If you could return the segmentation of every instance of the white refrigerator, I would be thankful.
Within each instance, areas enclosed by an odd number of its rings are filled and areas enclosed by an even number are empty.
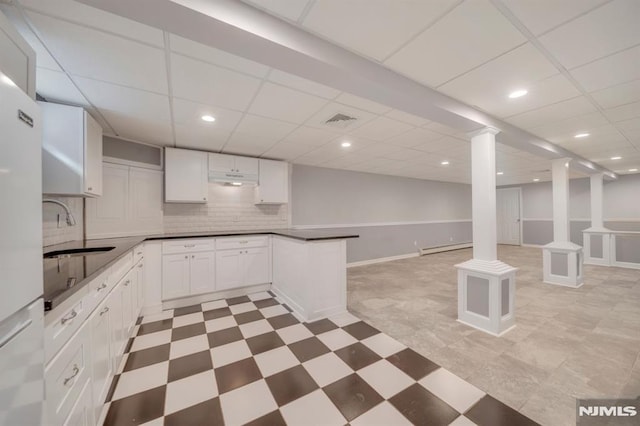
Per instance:
[[[0,425],[41,425],[44,394],[43,311],[42,233],[41,126],[39,106],[0,71]]]

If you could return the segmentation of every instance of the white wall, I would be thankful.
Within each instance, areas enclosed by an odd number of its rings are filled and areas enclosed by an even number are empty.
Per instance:
[[[603,189],[603,210],[605,225],[611,229],[626,230],[640,230],[640,196],[640,174],[620,176],[617,180],[605,181]],[[546,244],[552,240],[552,221],[553,211],[551,182],[542,182],[522,185],[523,199],[523,244]],[[588,177],[570,180],[570,202],[571,240],[576,243],[582,245],[582,230],[590,227],[590,182]]]
[[[389,257],[416,254],[418,249],[471,241],[471,189],[469,185],[431,181],[300,165],[294,165],[292,176],[292,223],[294,227],[345,227],[344,231],[359,234],[360,238],[347,241],[347,261],[354,262]]]
[[[294,165],[292,179],[292,219],[294,225],[316,225],[363,224],[396,222],[467,220],[471,219],[471,189],[470,185],[432,181],[342,170],[298,165]]]

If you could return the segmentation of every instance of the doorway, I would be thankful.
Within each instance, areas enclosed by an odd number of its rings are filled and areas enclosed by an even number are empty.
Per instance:
[[[497,202],[497,240],[498,244],[521,245],[522,224],[521,217],[521,188],[506,188],[497,190],[496,198]]]

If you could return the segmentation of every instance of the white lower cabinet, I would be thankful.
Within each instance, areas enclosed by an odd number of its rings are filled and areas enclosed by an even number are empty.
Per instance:
[[[111,337],[111,321],[112,316],[110,306],[110,299],[107,299],[95,310],[89,320],[91,329],[91,342],[93,351],[92,364],[93,411],[96,419],[99,417],[110,385],[110,380],[114,373],[114,364]]]
[[[187,296],[203,294],[212,292],[216,290],[215,279],[215,253],[211,251],[195,252],[187,252],[172,254],[165,254],[163,257],[163,277],[162,296],[163,300],[168,300]]]
[[[270,258],[267,246],[258,248],[250,248],[242,250],[220,250],[216,252],[216,289],[221,290],[266,283],[270,282]]]
[[[84,385],[91,376],[91,334],[90,326],[86,322],[46,366],[45,371],[46,424],[62,425],[68,417],[82,392]]]
[[[64,423],[64,426],[92,426],[96,423],[94,415],[92,395],[92,391],[91,380],[87,380],[74,406],[73,406],[69,415]]]

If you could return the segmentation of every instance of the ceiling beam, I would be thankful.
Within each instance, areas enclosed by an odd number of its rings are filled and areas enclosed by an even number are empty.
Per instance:
[[[83,3],[166,31],[177,35],[299,76],[466,132],[470,132],[486,126],[493,127],[501,131],[497,138],[500,143],[549,159],[571,157],[575,160],[572,167],[581,172],[589,174],[600,172],[611,178],[617,178],[615,173],[574,153],[476,109],[393,71],[380,64],[360,56],[237,0],[77,0]]]

